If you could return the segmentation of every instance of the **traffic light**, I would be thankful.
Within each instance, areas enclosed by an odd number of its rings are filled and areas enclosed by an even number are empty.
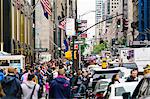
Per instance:
[[[121,26],[121,19],[118,19],[117,22],[117,28],[120,28]]]
[[[78,34],[76,35],[80,35],[82,31],[82,24],[81,20],[78,19],[76,23],[77,25],[77,32]]]
[[[72,60],[72,51],[70,50],[66,52],[65,53],[65,58],[69,60]],[[78,51],[74,51],[74,59],[77,59],[77,55]]]
[[[116,39],[114,37],[112,40],[112,46],[115,45]]]
[[[126,30],[128,30],[128,19],[123,18],[123,31]]]

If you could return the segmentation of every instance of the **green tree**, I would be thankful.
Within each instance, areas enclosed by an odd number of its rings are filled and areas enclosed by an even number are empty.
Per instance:
[[[83,54],[86,48],[86,47],[90,46],[84,42],[86,41],[85,38],[80,39],[83,41],[83,45],[81,45],[81,54]]]
[[[93,52],[95,54],[101,54],[99,53],[103,50],[106,50],[107,48],[107,43],[105,42],[97,45],[94,45]]]

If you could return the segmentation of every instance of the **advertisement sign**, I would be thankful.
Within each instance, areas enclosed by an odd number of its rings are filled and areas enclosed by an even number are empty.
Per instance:
[[[66,35],[69,36],[75,36],[76,32],[75,34],[75,19],[71,18],[66,18]]]

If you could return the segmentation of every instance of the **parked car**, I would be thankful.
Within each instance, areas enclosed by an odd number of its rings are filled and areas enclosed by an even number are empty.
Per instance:
[[[123,98],[122,94],[126,92],[130,92],[132,96],[134,90],[136,87],[138,83],[139,82],[125,82],[123,83],[112,84],[109,89],[110,90],[105,91],[104,95],[105,99],[123,99]]]

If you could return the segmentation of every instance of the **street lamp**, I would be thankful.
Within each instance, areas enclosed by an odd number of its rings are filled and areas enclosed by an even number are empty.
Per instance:
[[[92,11],[88,11],[80,15],[79,14],[79,18],[80,20],[82,16],[83,18],[83,16],[93,12],[97,12],[94,10],[90,10]]]

